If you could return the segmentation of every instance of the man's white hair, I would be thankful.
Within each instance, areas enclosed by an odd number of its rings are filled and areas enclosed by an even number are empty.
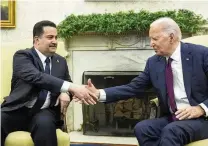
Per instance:
[[[165,33],[169,34],[173,33],[176,38],[180,41],[182,37],[181,31],[177,23],[172,19],[168,17],[163,17],[161,18],[160,18],[151,23],[150,27],[154,25],[161,25],[161,26]]]

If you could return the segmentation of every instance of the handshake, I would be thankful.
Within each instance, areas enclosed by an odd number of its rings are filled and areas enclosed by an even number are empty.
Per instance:
[[[73,94],[73,98],[75,102],[77,102],[81,104],[83,103],[89,105],[89,104],[93,105],[96,104],[99,98],[100,94],[99,90],[95,88],[91,81],[91,79],[88,79],[88,81],[87,85],[76,86],[69,89],[69,91]]]

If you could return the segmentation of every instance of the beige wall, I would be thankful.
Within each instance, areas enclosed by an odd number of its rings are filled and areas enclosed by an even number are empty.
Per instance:
[[[208,38],[208,35],[204,35],[200,36],[197,36],[188,38],[181,40],[184,42],[198,44],[203,45],[208,47],[208,40],[207,42]]]

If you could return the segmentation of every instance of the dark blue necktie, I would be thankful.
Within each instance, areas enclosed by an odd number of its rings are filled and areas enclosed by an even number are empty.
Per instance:
[[[174,91],[173,86],[173,75],[171,66],[172,58],[170,58],[169,57],[168,62],[166,66],[165,74],[166,80],[166,86],[169,99],[169,103],[171,111],[174,113],[175,113],[177,109],[175,101]],[[174,114],[172,114],[171,119],[173,121],[177,120]]]
[[[32,112],[36,112],[37,111],[42,107],[45,102],[47,97],[48,91],[44,89],[42,89],[39,94],[37,98],[37,100],[35,104],[32,109]],[[48,56],[45,61],[46,65],[45,67],[45,71],[44,72],[48,74],[50,74],[50,59]]]

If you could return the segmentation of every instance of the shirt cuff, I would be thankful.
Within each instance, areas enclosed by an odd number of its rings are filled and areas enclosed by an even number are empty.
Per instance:
[[[65,81],[64,80],[62,87],[61,88],[61,92],[68,92],[69,90],[69,88],[78,87],[80,87],[80,85],[75,84],[71,82]]]
[[[208,117],[208,110],[207,106],[203,103],[202,103],[200,104],[199,104],[203,109],[205,112],[205,117]]]
[[[100,102],[105,102],[106,100],[106,94],[104,90],[103,89],[99,89],[100,94],[99,101]]]

